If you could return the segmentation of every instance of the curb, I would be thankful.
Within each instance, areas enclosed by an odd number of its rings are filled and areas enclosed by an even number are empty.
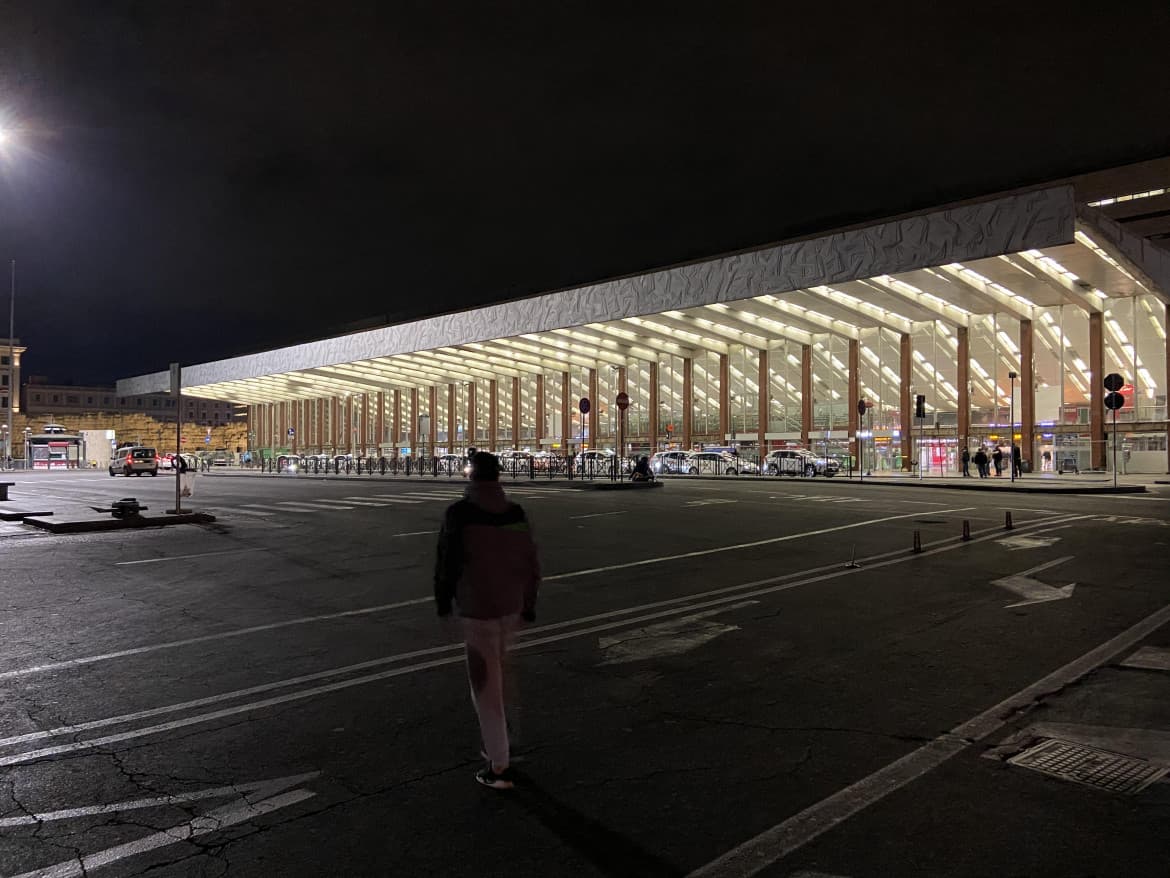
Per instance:
[[[207,513],[186,513],[180,515],[158,516],[138,516],[123,518],[113,517],[75,520],[34,517],[24,519],[25,524],[55,534],[71,534],[166,526],[182,524],[202,524],[215,522],[216,517]]]
[[[388,484],[402,483],[467,485],[467,479],[463,477],[430,477],[382,475],[316,475],[299,473],[293,474],[201,473],[199,477],[261,479],[274,479],[353,482],[366,482]],[[498,483],[505,488],[521,486],[539,488],[545,490],[609,490],[633,487],[637,489],[662,485],[659,481],[647,483],[613,482],[607,479],[590,480],[557,478],[551,479],[539,477],[535,479],[518,478],[512,479],[503,474]]]

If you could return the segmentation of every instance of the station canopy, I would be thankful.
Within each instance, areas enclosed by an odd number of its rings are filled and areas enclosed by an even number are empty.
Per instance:
[[[915,346],[914,372],[925,375],[954,370],[955,347],[948,328],[965,326],[1004,342],[971,350],[973,380],[988,382],[987,397],[998,396],[995,377],[1020,353],[1000,324],[1004,319],[1035,320],[1037,344],[1054,352],[1070,345],[1051,309],[1068,305],[1080,312],[1107,312],[1117,299],[1133,300],[1132,319],[1108,321],[1114,347],[1125,348],[1135,330],[1164,351],[1166,290],[1170,285],[1170,262],[1165,253],[1093,209],[1075,203],[1072,187],[1061,186],[976,202],[591,285],[183,368],[183,394],[240,403],[261,404],[614,366],[643,371],[662,357],[702,357],[745,349],[766,350],[787,343],[811,346],[824,368],[845,368],[831,340],[860,339],[864,358],[875,358],[869,339],[877,333],[913,334],[920,325],[940,326],[944,345]],[[118,381],[120,396],[169,390],[169,373],[161,372]],[[1072,382],[1088,387],[1086,355],[1061,358]],[[872,384],[880,368],[863,375],[862,395],[879,396]],[[939,394],[956,396],[953,382],[943,382]],[[755,375],[739,376],[754,388]]]

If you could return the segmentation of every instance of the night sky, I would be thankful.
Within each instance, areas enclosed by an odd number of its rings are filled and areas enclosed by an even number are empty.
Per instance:
[[[1084,171],[1170,154],[1170,3],[1135,0],[1121,4],[606,4],[600,4],[231,2],[0,0],[0,119],[17,128],[18,144],[0,157],[0,259],[18,259],[17,333],[30,347],[25,372],[91,383],[193,363],[605,278]],[[0,300],[7,313],[7,267]]]

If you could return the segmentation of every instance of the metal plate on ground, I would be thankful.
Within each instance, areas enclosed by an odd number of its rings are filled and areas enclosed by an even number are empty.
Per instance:
[[[1153,670],[1165,670],[1170,671],[1170,648],[1162,648],[1150,646],[1144,646],[1121,662],[1121,666]]]
[[[1170,767],[1165,767],[1132,757],[1057,739],[1048,739],[1009,759],[1008,763],[1109,792],[1128,794],[1136,793],[1170,773]]]

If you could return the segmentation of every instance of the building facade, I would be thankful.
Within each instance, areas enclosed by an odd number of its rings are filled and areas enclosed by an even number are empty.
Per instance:
[[[627,452],[733,444],[748,455],[795,443],[875,469],[955,471],[961,448],[1016,442],[1036,470],[1070,461],[1080,470],[1106,468],[1112,431],[1102,403],[1104,375],[1121,374],[1124,405],[1117,413],[1131,471],[1167,471],[1167,291],[1170,287],[1170,255],[1078,198],[1072,185],[1009,195],[570,290],[184,369],[184,394],[248,402],[250,444],[264,448],[380,455],[440,453],[465,449],[615,447],[618,435],[617,393],[630,396],[624,433]],[[167,372],[119,381],[121,394],[158,392],[167,386]],[[926,418],[914,417],[917,397],[924,397]]]

